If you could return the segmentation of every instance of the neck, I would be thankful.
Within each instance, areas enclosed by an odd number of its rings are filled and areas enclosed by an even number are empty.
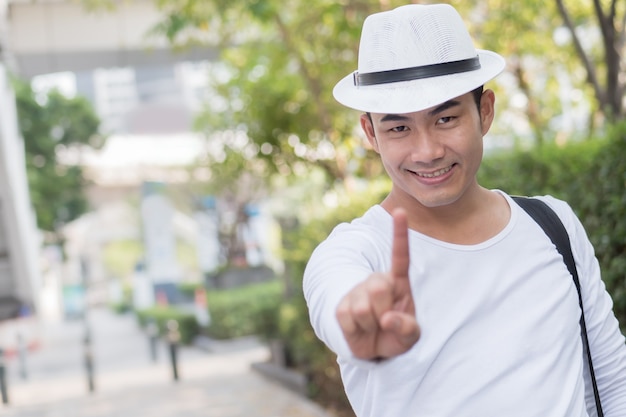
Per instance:
[[[409,228],[436,239],[450,243],[467,245],[480,243],[498,234],[508,223],[510,216],[510,210],[504,197],[477,185],[474,189],[465,193],[458,200],[446,205],[434,207],[427,207],[413,199],[408,203],[402,203],[391,194],[381,204],[383,208],[390,212],[396,207],[403,207],[407,212]]]

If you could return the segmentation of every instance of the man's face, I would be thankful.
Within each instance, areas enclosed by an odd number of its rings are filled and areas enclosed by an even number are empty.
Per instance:
[[[380,156],[384,166],[393,183],[393,188],[390,196],[395,203],[409,206],[416,202],[427,208],[443,206],[456,202],[468,192],[477,189],[476,175],[482,159],[483,147],[482,138],[489,128],[493,119],[494,93],[487,89],[483,94],[479,110],[470,92],[437,106],[418,112],[403,114],[388,114],[372,113],[371,118],[367,115],[361,116],[361,124],[371,144]]]

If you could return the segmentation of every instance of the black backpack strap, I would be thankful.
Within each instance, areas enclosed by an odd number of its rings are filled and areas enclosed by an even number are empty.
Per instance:
[[[604,417],[603,413],[592,361],[585,320],[584,313],[580,282],[571,248],[569,236],[565,228],[558,215],[544,202],[536,198],[520,197],[514,196],[514,201],[524,209],[541,227],[554,244],[557,250],[562,256],[567,267],[572,276],[578,293],[579,303],[581,310],[580,327],[581,325],[581,334],[586,351],[588,365],[592,382],[598,417]]]

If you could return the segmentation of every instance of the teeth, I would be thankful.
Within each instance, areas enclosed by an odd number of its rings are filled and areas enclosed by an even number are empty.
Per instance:
[[[434,178],[442,175],[450,171],[452,167],[450,166],[439,170],[432,173],[417,173],[418,176],[428,178]]]

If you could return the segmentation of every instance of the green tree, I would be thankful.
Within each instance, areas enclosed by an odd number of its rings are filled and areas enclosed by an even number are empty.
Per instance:
[[[245,151],[238,146],[233,136],[225,133],[224,141],[218,153],[208,155],[206,159],[201,160],[191,169],[192,173],[200,173],[201,178],[197,178],[189,186],[193,196],[214,196],[217,200],[217,206],[221,214],[220,219],[219,238],[227,263],[231,265],[245,257],[245,243],[240,232],[240,226],[246,224],[249,218],[248,208],[250,204],[264,199],[268,194],[268,185],[264,175],[265,166],[264,161],[246,157]],[[218,169],[208,171],[208,178],[206,166],[219,165]],[[197,208],[202,208],[199,201]],[[250,146],[244,142],[243,146]]]
[[[282,2],[275,0],[200,1],[196,0],[154,0],[165,16],[153,32],[166,36],[175,47],[198,42],[210,43],[222,51],[220,71],[228,76],[213,75],[216,96],[220,97],[219,109],[210,106],[197,126],[207,133],[226,128],[243,128],[257,147],[257,157],[267,160],[270,167],[283,174],[293,170],[294,165],[304,163],[322,165],[331,178],[345,180],[354,175],[369,177],[381,174],[380,166],[355,131],[353,114],[337,105],[330,94],[333,84],[356,65],[356,50],[362,22],[366,15],[406,3],[393,1],[352,0],[339,3],[326,0]],[[537,144],[541,145],[548,137],[571,134],[574,129],[566,121],[556,123],[567,108],[579,106],[587,99],[600,114],[606,114],[611,120],[623,115],[622,102],[624,94],[623,68],[625,8],[623,2],[594,0],[589,2],[527,0],[522,3],[501,0],[469,1],[452,0],[467,22],[480,47],[495,50],[505,56],[516,88],[499,95],[500,133],[509,137],[516,134],[509,121],[511,117],[527,123]],[[571,33],[570,40],[554,41],[564,28]],[[600,33],[599,41],[583,34]]]
[[[317,175],[319,170],[325,173],[327,186],[336,182],[350,185],[354,176],[370,177],[382,173],[382,169],[372,152],[363,147],[364,142],[355,132],[355,115],[336,103],[331,94],[333,84],[356,66],[356,50],[362,21],[365,16],[384,7],[380,3],[372,1],[354,1],[344,4],[328,1],[317,1],[313,6],[306,1],[282,2],[275,0],[245,1],[156,1],[165,14],[164,20],[155,27],[154,33],[166,36],[176,48],[197,42],[207,43],[221,51],[219,62],[213,65],[208,75],[213,93],[197,122],[197,129],[205,133],[210,150],[202,164],[211,171],[211,177],[199,187],[216,196],[236,213],[238,222],[230,227],[224,241],[237,253],[236,228],[246,220],[245,209],[247,204],[268,194],[270,189],[279,192],[305,178]]]
[[[59,159],[59,152],[73,148],[78,151],[82,145],[98,149],[103,145],[104,139],[98,132],[100,122],[89,102],[81,97],[67,98],[56,90],[44,95],[36,95],[29,83],[19,80],[14,80],[19,127],[24,140],[26,164],[31,200],[36,212],[38,228],[55,234],[59,226],[78,217],[88,209],[85,193],[86,182],[82,169],[78,164],[62,163]]]
[[[226,129],[239,129],[246,133],[251,145],[249,149],[255,158],[266,161],[267,172],[288,175],[296,173],[303,167],[316,165],[323,168],[330,178],[344,181],[355,175],[371,176],[380,173],[380,167],[371,153],[364,148],[362,139],[355,134],[354,114],[338,105],[332,97],[331,90],[335,82],[356,67],[356,50],[362,21],[366,15],[401,3],[360,0],[341,3],[323,0],[314,2],[300,0],[289,2],[274,0],[244,1],[168,1],[156,1],[167,17],[154,29],[159,33],[165,34],[174,46],[209,39],[222,51],[219,64],[211,76],[215,93],[220,100],[213,100],[199,121],[198,128],[206,133],[209,139],[214,132]]]
[[[592,88],[600,111],[611,121],[618,121],[626,115],[623,103],[626,90],[626,80],[624,64],[624,57],[626,53],[626,3],[616,0],[606,1],[596,0],[584,2],[556,0],[556,4],[560,15],[571,36],[571,45],[584,68],[585,80]],[[584,33],[588,34],[596,23],[600,37],[598,48],[586,48],[583,41]]]
[[[534,136],[536,144],[540,145],[550,136],[575,134],[574,128],[555,124],[567,107],[578,106],[587,99],[591,104],[593,117],[596,113],[610,121],[618,120],[625,114],[622,105],[626,84],[623,65],[626,37],[626,3],[615,0],[603,2],[599,0],[588,1],[560,0],[549,2],[538,0],[525,0],[522,4],[503,0],[467,1],[456,0],[452,2],[467,19],[473,33],[477,34],[478,46],[500,52],[507,60],[507,68],[515,82],[517,91],[525,97],[525,105],[514,104],[519,101],[515,91],[497,95],[500,105],[507,113],[518,109],[518,114],[526,117]],[[594,117],[589,120],[589,131],[594,128]]]
[[[550,134],[550,122],[562,111],[559,96],[559,79],[554,76],[558,61],[562,56],[551,40],[553,32],[558,25],[556,13],[550,5],[541,0],[527,0],[523,3],[500,0],[472,1],[452,1],[452,3],[466,20],[470,31],[474,36],[478,48],[493,50],[505,57],[507,64],[507,72],[511,75],[506,91],[500,91],[497,97],[498,108],[497,121],[493,133],[504,135],[508,138],[520,134],[510,127],[512,123],[502,121],[511,119],[527,124],[536,145],[541,145]]]

